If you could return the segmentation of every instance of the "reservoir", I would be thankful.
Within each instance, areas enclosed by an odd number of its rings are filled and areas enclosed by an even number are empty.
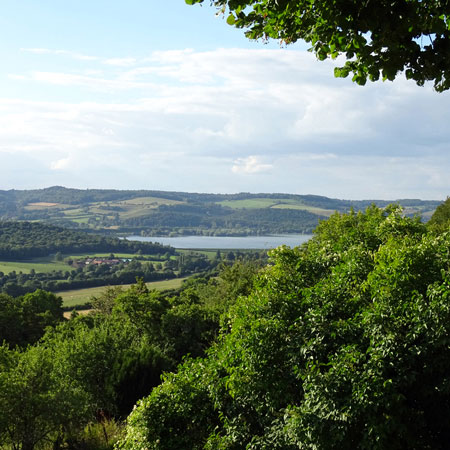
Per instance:
[[[241,237],[219,236],[189,236],[167,237],[154,237],[129,236],[125,239],[146,242],[154,242],[180,249],[262,249],[266,250],[277,247],[281,245],[286,245],[290,247],[295,247],[305,242],[313,236],[309,234],[302,234],[298,235],[290,234],[284,235],[250,236]]]

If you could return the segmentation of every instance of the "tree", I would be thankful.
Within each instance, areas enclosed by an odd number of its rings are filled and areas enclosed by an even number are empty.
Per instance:
[[[54,326],[64,320],[62,306],[62,298],[55,295],[55,294],[38,289],[35,292],[26,294],[22,297],[12,297],[5,294],[0,294],[0,342],[6,341],[12,349],[15,345],[24,346],[34,343],[42,337],[45,331],[46,327]]]
[[[115,300],[119,295],[123,293],[123,288],[120,286],[107,286],[105,290],[101,294],[97,296],[91,296],[90,300],[92,308],[98,311],[103,314],[107,315],[111,314],[112,311],[115,304]]]
[[[82,423],[88,409],[89,399],[84,389],[70,378],[58,376],[55,370],[55,356],[51,350],[43,346],[31,347],[22,353],[17,350],[10,350],[5,346],[0,346],[0,448],[19,450],[33,450],[36,446],[55,441],[63,428],[74,427]]]
[[[367,80],[394,80],[398,73],[404,71],[407,78],[415,81],[418,85],[422,85],[428,80],[433,81],[436,91],[441,92],[450,89],[450,4],[446,1],[397,0],[391,1],[384,0],[362,2],[358,1],[304,0],[214,0],[210,2],[223,13],[228,13],[227,23],[246,30],[245,35],[251,39],[277,39],[288,45],[301,39],[312,45],[311,49],[320,60],[344,55],[347,60],[343,67],[334,69],[337,77],[347,77],[351,72],[355,82],[363,86]],[[204,0],[185,0],[187,4],[203,3]]]
[[[186,360],[176,375],[171,375],[145,399],[140,402],[128,419],[127,434],[120,448],[135,450],[145,447],[151,449],[265,449],[292,450],[300,448],[324,450],[341,449],[448,449],[450,408],[450,387],[448,377],[450,369],[450,275],[449,271],[450,233],[433,234],[416,218],[405,218],[399,208],[391,207],[383,210],[371,206],[365,213],[336,214],[319,225],[313,238],[301,248],[280,247],[271,252],[272,264],[260,274],[250,295],[239,299],[226,315],[220,338],[203,359]]]
[[[428,224],[433,227],[439,230],[444,230],[449,227],[450,223],[450,197],[447,197],[446,201],[439,205],[436,209],[429,221]]]

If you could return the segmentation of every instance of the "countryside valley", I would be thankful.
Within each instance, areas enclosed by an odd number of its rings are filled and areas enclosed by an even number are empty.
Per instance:
[[[317,225],[312,238],[300,247],[262,251],[180,250],[154,243],[130,241],[102,233],[98,223],[84,231],[47,224],[55,219],[41,215],[41,221],[0,221],[1,287],[0,306],[0,448],[9,450],[62,449],[78,450],[239,448],[258,439],[264,449],[277,435],[275,448],[293,450],[301,445],[287,432],[297,419],[296,414],[279,422],[280,415],[304,402],[305,433],[299,432],[303,443],[320,441],[331,433],[339,448],[346,448],[346,432],[316,428],[309,415],[316,408],[332,411],[344,388],[329,392],[327,387],[333,380],[342,385],[362,383],[369,397],[350,414],[360,439],[364,439],[368,409],[386,407],[395,423],[403,422],[401,407],[404,400],[396,392],[415,399],[415,411],[438,411],[443,419],[424,424],[419,419],[397,441],[433,442],[433,448],[443,448],[440,434],[447,412],[438,390],[431,394],[416,376],[402,382],[425,357],[418,336],[444,336],[430,365],[429,373],[438,387],[446,382],[449,357],[445,336],[449,336],[448,293],[450,198],[436,208],[427,224],[417,215],[409,218],[398,204],[380,208],[372,204],[363,211],[335,212]],[[372,363],[393,378],[394,404],[375,403],[385,392],[386,386],[364,376]],[[414,207],[432,213],[433,202],[409,202],[409,213]],[[319,371],[306,361],[313,357],[324,368]],[[436,313],[429,315],[423,303],[430,302]],[[390,340],[405,342],[401,346],[385,347]],[[369,337],[361,340],[360,330],[369,328]],[[354,408],[352,394],[342,400]],[[382,442],[385,449],[392,443],[392,435]],[[43,198],[33,197],[33,203],[43,203]],[[235,440],[236,446],[220,445]],[[251,199],[238,199],[248,206]],[[381,326],[387,313],[390,320]],[[404,307],[409,319],[404,323]],[[348,356],[352,360],[347,374]]]

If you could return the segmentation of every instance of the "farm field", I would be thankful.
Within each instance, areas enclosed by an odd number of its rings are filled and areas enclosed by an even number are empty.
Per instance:
[[[252,209],[269,208],[281,202],[282,200],[275,199],[269,198],[250,198],[252,199],[232,200],[227,200],[216,202],[218,204],[222,206],[227,207],[234,209]]]
[[[102,286],[98,287],[88,288],[83,289],[55,292],[56,295],[62,297],[64,308],[87,303],[92,296],[97,296],[102,294],[106,287],[107,286]],[[146,283],[147,287],[150,289],[164,290],[173,289],[178,289],[186,278],[177,278],[173,279]],[[129,288],[132,284],[121,285],[125,289]]]
[[[137,255],[134,253],[128,253],[112,252],[114,253],[108,252],[93,252],[89,253],[83,252],[85,253],[80,253],[68,255],[64,255],[64,259],[81,259],[89,257],[108,258],[113,254],[115,258],[132,259],[136,258]],[[156,262],[158,256],[154,255],[148,254],[143,254],[139,255],[146,258],[150,258],[154,257]]]
[[[319,215],[328,217],[335,213],[335,210],[332,210],[315,207],[305,205],[297,204],[284,203],[280,203],[272,206],[270,207],[273,209],[289,209],[302,210],[310,212]]]
[[[234,209],[259,209],[263,208],[278,209],[287,209],[307,211],[322,216],[331,216],[336,210],[311,206],[304,204],[300,201],[293,199],[262,198],[251,198],[253,199],[232,200],[228,200],[217,202],[217,204]]]
[[[53,261],[51,257],[46,258],[40,258],[27,261],[0,261],[0,272],[7,274],[14,271],[18,273],[20,272],[28,274],[33,270],[36,272],[50,272],[56,270],[61,270],[65,271],[71,269],[68,265],[62,262]]]
[[[170,206],[185,203],[179,201],[154,197],[140,197],[127,200],[104,202],[96,202],[88,204],[81,208],[76,206],[75,208],[64,205],[63,212],[67,217],[74,221],[81,223],[87,222],[89,218],[98,218],[102,216],[107,216],[113,218],[116,213],[122,219],[145,216],[149,214],[149,210],[155,209],[162,205],[166,205]]]

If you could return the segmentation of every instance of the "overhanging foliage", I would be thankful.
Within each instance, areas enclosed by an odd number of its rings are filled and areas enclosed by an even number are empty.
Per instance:
[[[450,5],[448,1],[394,0],[361,1],[355,0],[215,0],[210,2],[227,16],[227,23],[246,30],[245,35],[251,39],[277,39],[287,44],[302,40],[311,44],[311,48],[320,60],[344,55],[347,60],[343,67],[334,69],[337,77],[346,77],[351,73],[355,82],[362,85],[368,80],[393,80],[403,70],[407,78],[415,81],[418,85],[422,85],[427,81],[433,81],[436,91],[441,92],[450,89]],[[187,4],[203,3],[204,0],[186,0]]]

